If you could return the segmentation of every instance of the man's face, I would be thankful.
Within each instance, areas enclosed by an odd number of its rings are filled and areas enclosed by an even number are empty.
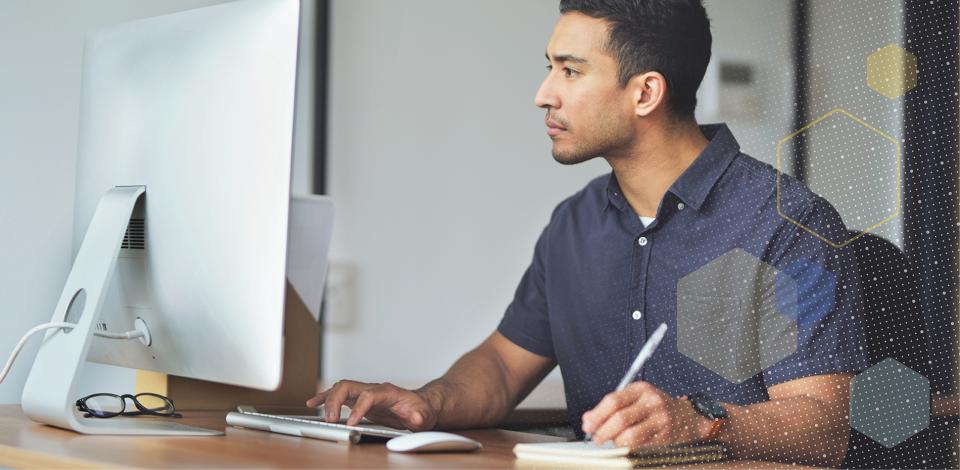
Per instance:
[[[576,164],[598,156],[608,156],[627,146],[634,137],[634,107],[625,90],[619,86],[617,60],[602,49],[608,35],[607,22],[578,13],[563,14],[555,28],[546,50],[549,72],[538,90],[535,100],[536,105],[547,110],[546,122],[548,127],[548,134],[553,141],[552,153],[556,161],[565,164]]]

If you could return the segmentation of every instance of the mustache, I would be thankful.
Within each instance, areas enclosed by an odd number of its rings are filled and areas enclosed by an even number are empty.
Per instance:
[[[546,119],[554,122],[565,128],[569,128],[568,122],[564,119],[551,113],[548,111],[546,115]]]

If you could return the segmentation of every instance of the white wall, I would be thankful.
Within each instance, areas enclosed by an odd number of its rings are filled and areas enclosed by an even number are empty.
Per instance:
[[[555,205],[609,168],[602,159],[568,168],[553,162],[543,123],[544,112],[533,105],[533,97],[545,73],[544,50],[559,14],[556,0],[453,2],[446,0],[333,0],[330,98],[329,187],[338,204],[333,256],[357,269],[357,302],[351,325],[328,327],[323,352],[324,377],[329,380],[347,378],[418,385],[443,373],[453,361],[494,331],[533,253],[533,245]],[[792,89],[789,36],[789,4],[770,5],[766,0],[708,1],[716,48],[752,58],[760,68],[760,86],[768,96],[768,114],[731,123],[746,151],[771,162],[775,141],[790,132]]]
[[[759,115],[744,112],[732,114],[722,112],[717,115],[698,113],[698,118],[703,122],[723,121],[727,123],[740,144],[742,151],[761,161],[774,165],[776,145],[778,141],[792,132],[794,74],[792,28],[792,4],[788,1],[752,0],[705,0],[705,5],[711,21],[713,40],[711,68],[720,60],[731,60],[750,64],[755,71],[753,88],[750,92],[758,102],[760,110]],[[792,159],[784,159],[781,164],[785,172],[791,173]],[[706,100],[701,98],[701,108],[705,108]],[[707,92],[706,82],[700,92]]]
[[[556,203],[608,168],[602,160],[570,168],[554,163],[543,123],[544,112],[533,105],[533,97],[545,72],[544,49],[558,14],[555,0],[460,2],[447,1],[339,0],[332,3],[329,121],[329,189],[338,204],[333,256],[357,267],[357,303],[352,327],[329,329],[324,344],[323,365],[325,378],[417,383],[440,375],[458,357],[493,332],[523,272],[531,258],[533,245]]]
[[[21,335],[35,324],[49,321],[71,264],[72,215],[83,39],[87,30],[134,19],[219,3],[223,0],[166,0],[159,2],[120,0],[0,0],[0,209],[0,317],[5,322],[0,331],[0,361],[4,361]],[[307,87],[298,96],[307,106],[299,106],[294,185],[294,191],[309,192],[312,166],[310,153],[312,92]],[[125,392],[133,389],[133,373],[128,370],[93,364],[88,368],[79,393],[90,391]],[[24,382],[40,342],[36,337],[18,360],[11,376],[0,385],[0,403],[18,403]],[[305,54],[312,54],[313,2],[304,5]],[[312,78],[312,60],[300,68],[302,83],[309,83]]]
[[[352,326],[328,330],[324,350],[325,377],[421,382],[439,375],[460,355],[493,331],[532,255],[533,244],[555,204],[609,167],[601,160],[568,168],[553,162],[541,111],[533,105],[533,96],[545,72],[543,52],[558,15],[556,0],[457,2],[441,0],[333,0],[329,120],[329,187],[338,204],[334,256],[358,268],[358,301]],[[162,2],[38,0],[22,1],[0,0],[0,54],[9,73],[0,74],[0,197],[0,217],[0,294],[9,324],[0,332],[0,351],[9,350],[27,327],[48,319],[69,268],[76,123],[83,32],[89,28],[218,1],[170,0]],[[758,119],[735,119],[730,122],[745,150],[770,162],[769,145],[789,131],[788,92],[792,77],[778,75],[789,50],[787,3],[772,7],[764,0],[708,0],[716,48],[757,59],[770,114]],[[309,191],[309,114],[298,121],[295,189]],[[0,402],[16,402],[36,343],[7,383],[0,385]],[[101,373],[115,382],[94,387],[130,388],[130,374]],[[312,96],[302,93],[302,102],[312,102]]]
[[[901,142],[903,137],[903,98],[888,99],[867,86],[867,57],[878,49],[894,43],[908,50],[910,46],[904,43],[902,0],[847,0],[842,2],[820,0],[810,3],[809,65],[810,77],[808,85],[809,113],[811,121],[838,107],[844,109]],[[811,137],[807,152],[808,185],[816,192],[829,200],[838,210],[848,228],[864,230],[881,221],[885,214],[891,214],[901,196],[896,187],[898,166],[893,145],[861,127],[834,115],[822,124],[846,126],[833,129],[823,126],[810,131]],[[872,231],[902,248],[902,208],[899,216]]]

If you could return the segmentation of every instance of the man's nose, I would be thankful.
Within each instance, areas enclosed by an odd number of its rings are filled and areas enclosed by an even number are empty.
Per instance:
[[[559,100],[553,88],[552,84],[551,75],[548,75],[541,84],[535,96],[535,106],[546,109],[559,107]]]

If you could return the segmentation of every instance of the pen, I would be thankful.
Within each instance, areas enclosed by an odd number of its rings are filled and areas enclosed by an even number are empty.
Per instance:
[[[641,369],[646,361],[650,358],[660,343],[667,330],[667,323],[662,323],[647,340],[630,367],[620,382],[615,391],[618,392],[624,390],[630,384]],[[585,441],[588,442],[592,440],[592,434],[588,433],[585,437]]]

